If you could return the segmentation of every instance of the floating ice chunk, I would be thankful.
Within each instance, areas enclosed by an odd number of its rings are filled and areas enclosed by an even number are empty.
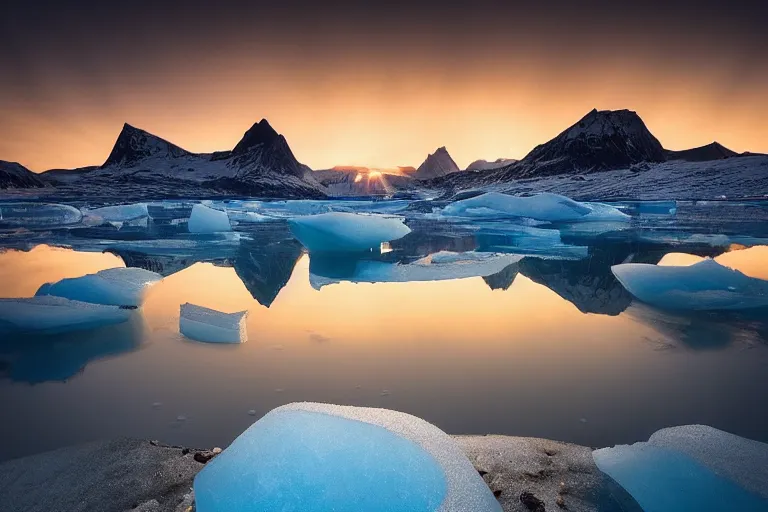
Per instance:
[[[672,433],[658,432],[647,442],[601,449],[593,452],[593,457],[599,469],[608,474],[628,491],[646,512],[712,512],[730,510],[758,512],[768,510],[765,481],[768,445],[751,441],[717,431],[708,427],[691,426],[672,429]],[[742,466],[739,454],[744,454],[746,464]],[[749,475],[750,468],[758,472],[754,475]],[[713,441],[715,446],[708,446]]]
[[[642,301],[661,308],[684,310],[715,310],[744,309],[768,306],[768,281],[749,277],[738,271],[722,266],[710,258],[689,266],[663,266],[633,263],[616,265],[610,268],[614,275],[631,294]]]
[[[131,310],[114,306],[95,304],[77,301],[61,297],[47,296],[38,296],[30,298],[14,298],[0,299],[0,332],[31,332],[36,331],[50,333],[57,333],[84,329],[88,329],[125,322],[130,318]]]
[[[387,242],[401,238],[412,231],[404,224],[402,219],[389,217],[338,212],[295,218],[288,221],[292,234],[311,252],[361,252],[380,248],[381,243]]]
[[[625,222],[631,220],[631,216],[624,213],[616,207],[602,203],[587,202],[581,204],[589,208],[590,212],[586,215],[578,220],[581,222],[598,222],[623,221]]]
[[[310,262],[310,283],[315,289],[344,280],[354,282],[399,282],[434,281],[488,276],[498,273],[510,265],[519,261],[524,256],[517,254],[507,254],[476,252],[465,252],[461,253],[442,251],[410,263],[394,263],[366,260],[347,260],[312,255]]]
[[[247,341],[247,333],[245,320],[247,315],[247,311],[232,313],[225,313],[185,302],[180,308],[180,333],[186,337],[197,341],[213,343],[243,343]]]
[[[704,425],[687,425],[659,430],[650,437],[648,444],[680,452],[696,460],[720,476],[730,479],[746,489],[760,495],[768,501],[768,444],[748,439]]]
[[[551,222],[580,220],[593,210],[587,206],[560,195],[548,193],[543,193],[528,197],[512,196],[495,192],[491,192],[474,197],[457,201],[446,206],[442,212],[446,215],[468,217],[522,217]]]
[[[73,224],[80,222],[82,218],[82,214],[79,209],[68,205],[43,203],[18,202],[20,203],[3,203],[0,207],[0,225],[20,226],[29,227],[42,227]]]
[[[146,203],[134,203],[136,204],[115,205],[92,209],[84,209],[83,213],[86,219],[90,218],[96,221],[100,220],[108,222],[123,222],[138,219],[149,216],[147,205]]]
[[[210,233],[231,231],[231,227],[227,213],[222,211],[211,208],[202,204],[196,204],[192,210],[188,225],[188,229],[190,233]]]
[[[163,278],[160,274],[139,268],[124,268],[120,267],[100,271],[96,273],[74,278],[67,278],[54,283],[47,283],[41,286],[36,293],[37,296],[51,295],[89,303],[120,306],[130,306],[137,307],[142,304],[147,288]]]
[[[306,403],[294,403],[275,409],[252,425],[196,476],[194,486],[197,509],[201,512],[272,512],[294,510],[305,512],[439,512],[501,512],[500,506],[484,482],[455,442],[438,428],[418,418],[396,411]]]
[[[233,209],[227,209],[227,214],[230,220],[235,221],[239,223],[256,223],[268,221],[273,220],[271,217],[254,212],[250,211],[237,210]]]

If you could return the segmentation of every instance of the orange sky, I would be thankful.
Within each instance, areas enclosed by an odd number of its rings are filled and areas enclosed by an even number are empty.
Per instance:
[[[330,11],[313,4],[264,12],[262,4],[211,11],[169,7],[148,18],[142,9],[114,14],[104,2],[78,14],[63,10],[56,16],[70,18],[65,25],[51,13],[42,22],[32,8],[5,18],[17,21],[0,25],[0,70],[7,71],[0,83],[0,159],[17,161],[36,171],[100,164],[105,160],[124,121],[196,152],[231,149],[251,124],[265,117],[286,137],[298,159],[317,170],[343,164],[376,167],[416,166],[439,146],[445,146],[462,169],[474,159],[519,158],[568,127],[592,109],[635,109],[667,149],[682,149],[717,141],[736,151],[768,152],[768,68],[765,64],[765,31],[758,24],[762,3],[741,11],[668,4],[660,17],[658,7],[629,6],[607,1],[593,11],[564,2],[556,9],[491,1],[487,10],[455,9],[444,3],[378,11],[347,7]],[[700,14],[695,20],[689,16],[691,7]]]

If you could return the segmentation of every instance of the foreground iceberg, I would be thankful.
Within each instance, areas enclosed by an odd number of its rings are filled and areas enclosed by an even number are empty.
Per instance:
[[[140,268],[127,268],[119,267],[100,271],[96,273],[74,278],[67,278],[57,282],[44,284],[37,291],[36,296],[42,296],[46,295],[62,297],[83,302],[107,305],[141,307],[147,288],[161,280],[162,276],[154,272]]]
[[[188,229],[190,233],[211,233],[231,231],[231,227],[228,215],[225,211],[217,210],[201,204],[196,204],[192,209],[188,224]]]
[[[82,214],[79,209],[68,205],[43,203],[20,202],[18,203],[4,203],[0,205],[0,225],[12,226],[35,227],[44,227],[62,225],[76,224],[82,220]]]
[[[480,476],[455,442],[438,428],[418,418],[396,411],[306,403],[296,403],[276,408],[251,426],[197,475],[194,484],[196,504],[198,512],[267,512],[290,511],[315,512],[501,512],[500,506]]]
[[[33,332],[56,333],[93,328],[125,322],[130,318],[131,311],[121,307],[88,303],[55,296],[37,296],[30,298],[14,298],[0,299],[0,332],[6,333],[21,332]]]
[[[700,424],[666,429],[657,432],[647,442],[601,449],[593,452],[593,457],[598,467],[613,478],[629,492],[646,512],[714,512],[727,511],[756,512],[768,510],[768,445],[742,438]]]
[[[311,252],[361,252],[380,248],[381,243],[399,239],[411,232],[400,218],[387,217],[340,212],[328,213],[296,218],[289,220],[289,224],[292,234]]]
[[[212,343],[243,343],[247,341],[247,333],[245,320],[247,316],[247,311],[232,313],[225,313],[189,303],[180,305],[180,323],[179,328],[182,335],[193,340]]]
[[[502,218],[507,217],[532,219],[538,221],[550,222],[599,221],[623,219],[630,218],[612,206],[599,203],[580,203],[564,196],[550,193],[542,193],[526,197],[508,195],[494,192],[490,192],[474,197],[457,201],[446,206],[443,210],[443,215],[463,217],[484,218]]]
[[[749,277],[740,272],[721,265],[713,260],[707,259],[690,266],[664,266],[632,263],[616,265],[611,268],[612,272],[625,288],[634,296],[644,302],[662,308],[682,310],[728,310],[764,307],[768,306],[768,281]]]
[[[401,282],[434,281],[483,277],[497,274],[509,266],[521,260],[523,256],[519,254],[506,254],[479,252],[461,252],[440,251],[410,263],[392,263],[380,261],[329,258],[312,254],[310,261],[310,283],[315,289],[344,280],[354,282]]]

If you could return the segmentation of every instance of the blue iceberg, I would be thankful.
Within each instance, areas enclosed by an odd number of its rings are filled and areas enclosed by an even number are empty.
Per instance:
[[[599,221],[612,220],[629,220],[628,216],[612,206],[599,203],[581,203],[561,195],[549,193],[542,193],[527,197],[515,196],[493,192],[489,192],[478,196],[457,201],[446,206],[443,210],[442,215],[475,218],[524,218],[547,222]]]
[[[306,403],[296,403],[277,408],[252,425],[196,476],[194,486],[197,511],[202,512],[275,512],[292,510],[306,512],[501,512],[499,504],[457,444],[447,435],[429,423],[407,414],[385,410]]]
[[[67,278],[57,282],[43,284],[37,292],[35,296],[56,296],[89,303],[109,305],[138,307],[142,304],[147,288],[161,280],[162,276],[154,272],[138,268],[121,268],[105,269],[96,273],[74,278]]]
[[[707,427],[695,425],[662,430],[653,435],[648,442],[601,449],[593,452],[593,457],[598,467],[625,488],[646,512],[719,512],[723,511],[764,512],[768,509],[768,488],[765,484],[768,470],[768,445],[748,440]],[[743,450],[748,444],[748,451]]]
[[[610,268],[614,275],[631,294],[643,302],[665,309],[686,310],[730,310],[768,307],[768,281],[749,277],[738,271],[724,266],[711,259],[707,259],[690,266],[664,266],[632,263],[616,265]]]
[[[225,211],[217,210],[202,204],[196,204],[192,209],[188,224],[188,229],[190,233],[211,233],[232,231],[228,215]]]
[[[311,252],[364,252],[373,249],[378,250],[382,243],[391,241],[401,238],[412,231],[398,218],[340,212],[334,212],[295,218],[288,221],[292,234]]]
[[[232,313],[225,313],[189,303],[180,305],[180,333],[190,339],[203,342],[214,343],[243,343],[247,341],[247,334],[245,320],[247,316],[247,311]]]
[[[49,333],[57,333],[88,329],[125,322],[131,317],[131,310],[114,306],[95,304],[72,300],[66,298],[51,296],[38,296],[30,298],[8,298],[0,299],[0,333],[36,332]]]

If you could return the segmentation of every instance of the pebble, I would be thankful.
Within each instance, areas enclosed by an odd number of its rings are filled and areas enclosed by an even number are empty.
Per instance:
[[[246,413],[250,416],[255,416],[256,414],[256,410],[251,409]]]

